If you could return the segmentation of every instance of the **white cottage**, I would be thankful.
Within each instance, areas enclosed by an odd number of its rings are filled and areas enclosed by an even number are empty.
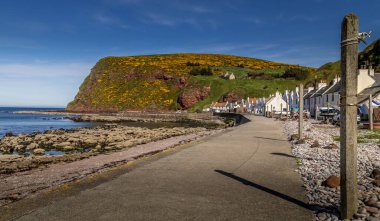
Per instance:
[[[283,99],[281,94],[277,91],[274,96],[270,97],[268,100],[265,104],[266,115],[268,116],[269,115],[278,114],[285,111],[286,114],[287,108],[287,104],[285,100]],[[281,108],[282,106],[282,110]]]
[[[310,107],[309,113],[310,111],[311,116],[315,116],[316,111],[323,105],[322,93],[327,89],[327,86],[325,82],[320,82],[319,84],[318,82],[316,89],[310,92],[310,98],[309,96],[310,101],[308,102],[310,102],[309,109]]]

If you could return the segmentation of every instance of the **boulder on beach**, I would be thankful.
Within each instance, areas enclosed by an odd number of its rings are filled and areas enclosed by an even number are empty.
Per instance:
[[[336,143],[332,143],[328,145],[323,147],[323,149],[339,149],[338,145],[334,144]]]
[[[299,138],[298,134],[292,134],[289,139],[289,141],[298,140]]]
[[[38,144],[34,143],[29,143],[31,144],[27,145],[26,149],[28,150],[32,150],[38,148]]]
[[[303,139],[299,139],[301,140],[296,141],[296,144],[305,144],[305,140]]]
[[[41,148],[36,148],[38,149],[34,149],[33,152],[33,153],[37,155],[41,155],[45,153],[45,150]]]
[[[380,179],[380,169],[374,169],[371,174],[371,177],[374,179]]]
[[[336,187],[340,186],[340,177],[333,175],[329,176],[322,184],[324,186],[326,186],[330,188],[338,188]]]
[[[316,139],[313,143],[313,145],[312,143],[310,147],[312,148],[316,148],[320,147],[320,145],[318,141]]]

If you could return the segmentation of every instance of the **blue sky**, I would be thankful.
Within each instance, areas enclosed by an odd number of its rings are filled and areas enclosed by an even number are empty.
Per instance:
[[[338,60],[340,55],[339,41],[340,37],[340,24],[344,15],[353,11],[360,17],[360,31],[374,31],[370,42],[380,37],[380,16],[378,12],[380,0],[267,0],[263,1],[249,0],[205,0],[201,1],[171,0],[46,0],[1,0],[0,8],[0,106],[64,106],[73,99],[81,83],[97,60],[107,55],[132,55],[185,52],[232,54],[316,67],[330,61]]]

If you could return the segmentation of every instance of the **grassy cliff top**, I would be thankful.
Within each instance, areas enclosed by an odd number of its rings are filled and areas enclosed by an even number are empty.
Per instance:
[[[102,59],[96,64],[96,68],[100,68],[110,72],[115,71],[119,72],[127,71],[131,68],[144,69],[145,73],[147,73],[153,69],[159,68],[167,73],[171,73],[177,75],[188,75],[193,66],[225,67],[244,67],[252,70],[273,69],[281,69],[293,67],[300,67],[297,65],[293,65],[246,57],[230,55],[216,54],[206,54],[184,53],[180,53],[178,54],[161,54],[153,55],[131,56],[117,56],[119,57],[112,56],[106,57]]]

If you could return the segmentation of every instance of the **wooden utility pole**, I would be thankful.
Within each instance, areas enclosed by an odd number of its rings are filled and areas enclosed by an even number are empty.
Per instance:
[[[303,137],[303,83],[300,84],[299,93],[299,139],[302,139]]]
[[[318,110],[319,112],[318,108],[319,109],[316,105],[315,103],[315,120],[318,120]]]
[[[372,94],[370,94],[369,97],[369,116],[368,114],[369,120],[369,128],[372,132],[373,130],[373,111],[372,98]]]
[[[342,84],[341,93],[342,101],[341,105],[340,148],[341,200],[341,219],[351,219],[356,212],[358,204],[357,199],[357,133],[357,124],[356,120],[357,114],[357,83],[358,61],[358,17],[354,14],[349,14],[344,17],[341,28],[341,58]]]

